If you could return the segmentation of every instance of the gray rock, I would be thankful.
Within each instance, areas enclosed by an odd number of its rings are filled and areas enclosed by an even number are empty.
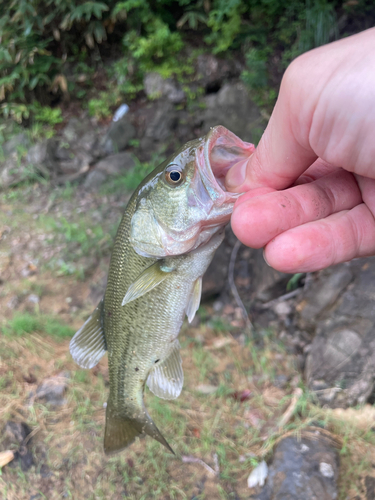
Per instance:
[[[104,155],[109,155],[117,153],[123,151],[128,145],[130,140],[135,137],[135,128],[131,123],[127,114],[122,118],[116,122],[112,122],[108,130],[100,144],[100,148]]]
[[[25,422],[21,422],[7,421],[3,429],[2,434],[2,447],[11,449],[12,445],[18,445],[22,444],[26,437],[30,434],[31,430]]]
[[[209,94],[203,99],[206,109],[196,119],[203,121],[202,132],[207,133],[211,127],[218,125],[223,125],[246,141],[251,142],[255,142],[259,139],[262,132],[265,127],[265,121],[261,116],[258,108],[252,101],[245,87],[241,82],[235,83],[227,83],[216,94]]]
[[[45,379],[38,387],[36,391],[36,398],[41,399],[52,406],[62,406],[66,404],[66,400],[64,397],[64,395],[68,385],[69,373],[65,372],[60,373],[62,374]]]
[[[327,433],[311,428],[302,432],[301,438],[292,436],[287,437],[280,441],[276,447],[272,463],[269,467],[266,484],[262,490],[255,493],[251,498],[255,500],[332,500],[338,499],[337,482],[339,471],[339,456],[334,441]]]
[[[28,150],[27,157],[27,161],[32,164],[38,165],[42,163],[46,160],[47,156],[47,149],[48,141],[44,141],[34,145]]]
[[[103,172],[96,170],[91,170],[87,175],[83,184],[84,188],[87,190],[94,190],[100,187],[106,180],[108,176]]]
[[[375,258],[367,258],[334,267],[319,274],[316,280],[303,296],[301,304],[297,308],[300,312],[296,322],[316,333],[308,353],[305,366],[305,375],[309,388],[315,392],[321,404],[333,407],[345,407],[365,403],[375,389],[375,310],[373,303],[375,292]]]
[[[145,139],[154,142],[160,142],[169,138],[177,122],[177,116],[172,103],[166,100],[159,100],[155,107],[153,115],[147,125],[145,132]]]
[[[26,159],[28,165],[34,167],[38,171],[47,176],[54,176],[59,169],[59,164],[56,160],[55,153],[59,145],[58,140],[53,138],[36,144],[29,149],[27,154]]]
[[[122,152],[114,155],[109,156],[95,164],[94,167],[95,169],[104,173],[108,175],[117,175],[122,174],[135,166],[135,162],[133,157],[130,153],[126,152]]]
[[[150,72],[145,75],[144,80],[144,89],[147,96],[152,99],[156,98],[165,97],[169,101],[176,104],[181,102],[186,98],[184,91],[171,79],[163,79],[159,73],[155,72]]]
[[[228,269],[231,253],[236,240],[236,238],[230,228],[228,226],[226,229],[225,239],[216,252],[212,261],[203,277],[202,288],[202,293],[203,301],[222,292],[228,282]]]
[[[1,450],[6,450],[8,449],[15,450],[15,459],[6,466],[13,468],[20,466],[23,471],[27,471],[34,463],[33,456],[28,447],[31,443],[31,439],[26,440],[31,432],[31,430],[27,424],[23,422],[19,422],[7,421],[2,432],[1,445]]]
[[[314,320],[325,310],[332,306],[340,295],[346,288],[353,279],[353,273],[350,267],[346,263],[329,269],[322,272],[302,297],[306,304],[301,311],[301,318],[308,322]]]
[[[26,133],[21,132],[15,135],[5,142],[2,147],[4,155],[7,156],[11,155],[13,153],[17,152],[20,147],[23,148],[27,147],[30,145],[30,141]]]
[[[13,153],[2,162],[0,162],[0,189],[5,189],[9,187],[14,186],[22,182],[35,178],[37,173],[41,173],[46,176],[48,174],[42,163],[40,165],[28,163],[27,158],[19,158],[18,153]]]
[[[366,500],[375,500],[375,478],[370,476],[366,476],[365,480],[366,494]]]
[[[0,163],[0,189],[4,189],[15,184],[23,180],[24,174],[24,170],[19,161],[18,160],[17,156],[14,152],[10,157],[6,158],[5,161]]]
[[[208,89],[220,86],[226,79],[239,77],[242,70],[241,64],[237,60],[231,59],[233,60],[220,59],[211,54],[200,54],[197,59],[197,75],[202,84]]]
[[[90,122],[86,119],[73,117],[69,121],[65,128],[63,129],[62,134],[62,138],[69,143],[76,142],[85,134],[90,127]]]
[[[110,176],[120,175],[124,173],[135,166],[135,162],[133,156],[129,153],[124,152],[109,156],[106,158],[101,160],[95,165],[93,170],[88,173],[83,186],[87,189],[94,189],[100,187],[105,180]]]

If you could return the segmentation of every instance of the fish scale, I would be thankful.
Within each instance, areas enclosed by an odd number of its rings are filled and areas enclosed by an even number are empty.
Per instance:
[[[200,302],[202,278],[224,236],[224,227],[229,220],[237,194],[227,193],[217,179],[225,177],[225,161],[232,165],[251,155],[254,150],[253,145],[244,142],[220,125],[211,130],[207,136],[188,143],[172,157],[154,170],[139,186],[128,203],[117,233],[111,259],[107,285],[103,300],[73,338],[70,345],[72,356],[81,367],[92,368],[108,350],[109,381],[110,391],[107,405],[104,449],[107,454],[121,450],[133,442],[137,436],[149,435],[165,446],[169,451],[173,451],[148,414],[143,402],[145,384],[158,397],[173,399],[179,396],[183,385],[183,372],[177,337],[185,316],[192,321]],[[215,161],[210,163],[210,154]]]

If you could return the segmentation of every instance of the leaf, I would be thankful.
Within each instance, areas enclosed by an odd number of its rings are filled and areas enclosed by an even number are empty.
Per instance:
[[[14,452],[10,450],[5,450],[7,451],[0,452],[0,468],[5,466],[6,465],[14,459]]]
[[[251,397],[252,392],[248,389],[246,389],[242,391],[236,391],[230,394],[230,397],[237,401],[241,402],[241,403],[250,399]]]

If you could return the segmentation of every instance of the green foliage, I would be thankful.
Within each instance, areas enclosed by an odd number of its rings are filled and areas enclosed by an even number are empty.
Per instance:
[[[36,120],[53,125],[62,120],[56,109],[45,108],[52,102],[53,94],[59,93],[65,96],[72,91],[79,98],[85,98],[90,79],[95,71],[95,66],[102,64],[101,48],[107,42],[122,48],[123,56],[109,71],[116,89],[115,100],[125,93],[133,95],[142,89],[142,79],[145,71],[158,71],[163,77],[188,75],[193,69],[184,43],[186,30],[197,31],[197,39],[206,44],[206,49],[219,54],[237,49],[245,55],[248,64],[242,78],[255,93],[259,103],[271,103],[274,97],[270,92],[286,65],[300,53],[346,35],[345,23],[339,26],[337,13],[345,12],[350,20],[346,25],[352,30],[371,26],[375,16],[372,0],[360,0],[356,3],[337,0],[213,0],[162,0],[156,2],[149,0],[100,1],[70,0],[3,0],[0,18],[0,112],[20,122],[34,115]],[[115,103],[103,95],[96,96],[88,102],[89,114],[102,118],[109,116]],[[70,71],[73,66],[85,77],[80,79]],[[39,109],[28,105],[34,101],[42,103]]]
[[[43,332],[58,339],[71,338],[75,331],[70,327],[61,323],[58,319],[50,316],[38,315],[33,315],[29,313],[16,313],[11,320],[7,323],[3,329],[3,333],[8,337],[12,337],[16,336],[18,337],[37,332]]]
[[[62,122],[63,120],[62,113],[60,108],[52,108],[48,106],[42,106],[39,102],[35,101],[29,107],[33,113],[33,117],[37,122],[41,122],[52,126]]]
[[[108,91],[104,91],[99,93],[99,97],[97,98],[90,99],[88,103],[88,110],[90,115],[99,119],[107,118],[112,115],[113,108],[118,104],[121,99],[119,91],[110,84]]]
[[[7,326],[4,329],[4,334],[8,336],[23,336],[21,335],[32,333],[41,329],[41,322],[37,317],[32,315],[28,313],[17,313],[9,322]]]

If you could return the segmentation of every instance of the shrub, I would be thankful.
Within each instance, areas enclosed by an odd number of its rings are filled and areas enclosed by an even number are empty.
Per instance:
[[[0,95],[1,111],[19,121],[33,113],[26,104],[36,100],[44,106],[50,104],[54,93],[67,95],[73,84],[67,81],[67,76],[73,65],[82,65],[91,73],[95,64],[101,64],[101,53],[114,46],[123,51],[124,58],[115,64],[112,73],[121,92],[137,92],[142,86],[142,77],[145,71],[157,70],[164,76],[186,72],[187,60],[184,42],[195,31],[201,45],[216,54],[238,49],[246,56],[248,68],[244,76],[245,81],[256,87],[264,86],[271,72],[273,85],[288,62],[302,52],[346,34],[371,26],[375,18],[375,8],[372,0],[358,0],[351,2],[340,0],[210,0],[129,0],[119,1],[75,0],[3,0],[0,15]],[[101,103],[91,103],[91,107],[100,109]],[[81,97],[85,95],[85,90],[76,89]],[[106,115],[110,109],[103,109],[100,113]],[[49,121],[54,119],[49,111]]]

